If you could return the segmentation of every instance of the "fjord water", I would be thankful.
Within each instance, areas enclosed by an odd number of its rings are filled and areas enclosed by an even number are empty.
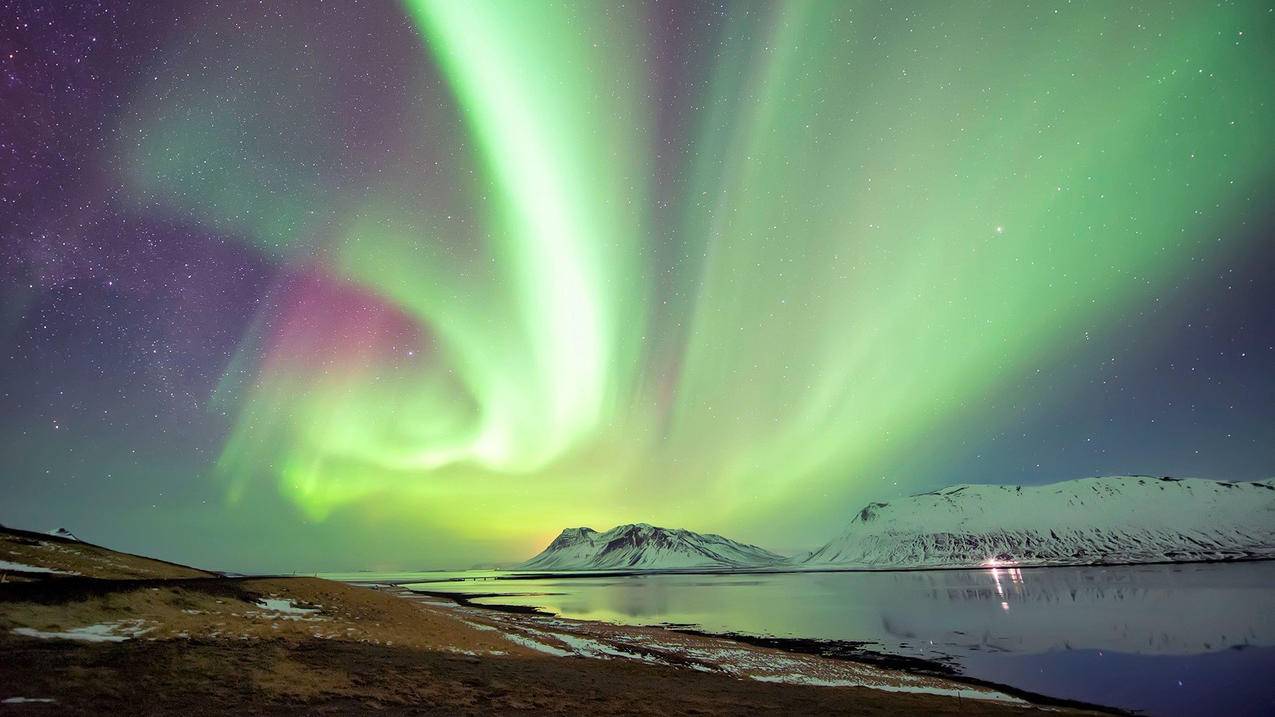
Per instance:
[[[670,574],[492,580],[493,573],[447,575],[449,582],[423,582],[407,586],[421,590],[503,594],[474,602],[539,607],[566,617],[645,625],[670,624],[693,626],[706,631],[867,642],[870,650],[950,662],[966,674],[1044,694],[1165,715],[1275,713],[1275,561],[1241,563],[977,570],[731,574]]]

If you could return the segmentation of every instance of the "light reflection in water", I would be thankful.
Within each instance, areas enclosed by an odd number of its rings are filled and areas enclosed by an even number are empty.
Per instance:
[[[1008,611],[1010,607],[1007,594],[1001,582],[1001,569],[998,567],[991,567],[988,571],[991,575],[994,582],[996,593],[1001,599],[1000,605],[1003,611]],[[1022,570],[1018,568],[1009,568],[1004,571],[1013,586],[1021,586],[1023,582]]]

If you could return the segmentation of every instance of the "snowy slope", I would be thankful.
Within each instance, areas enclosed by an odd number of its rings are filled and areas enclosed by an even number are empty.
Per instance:
[[[960,485],[893,501],[870,503],[854,516],[843,534],[803,559],[805,564],[881,567],[967,566],[1009,561],[1021,564],[1087,564],[1275,557],[1275,481],[1235,483],[1206,480],[1136,476],[1089,478],[1038,486]]]
[[[621,525],[601,533],[586,527],[565,529],[544,551],[521,565],[522,569],[549,570],[661,569],[711,567],[729,568],[771,565],[784,562],[785,558],[755,546],[738,543],[717,535],[696,533],[679,529],[668,529],[642,524]]]

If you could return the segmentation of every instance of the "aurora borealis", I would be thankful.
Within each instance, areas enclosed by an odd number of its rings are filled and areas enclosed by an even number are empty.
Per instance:
[[[1031,483],[1111,473],[1155,473],[1243,480],[1271,477],[1275,456],[1275,336],[1271,191],[1275,161],[1275,15],[1268,2],[1040,3],[603,3],[412,0],[404,3],[21,4],[0,32],[4,257],[0,523],[51,528],[68,522],[77,533],[199,564],[257,569],[464,566],[481,561],[517,561],[562,527],[639,521],[720,533],[783,551],[822,543],[863,502],[960,482]]]

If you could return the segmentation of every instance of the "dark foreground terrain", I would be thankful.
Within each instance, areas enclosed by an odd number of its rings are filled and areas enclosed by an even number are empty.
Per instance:
[[[229,578],[85,544],[16,531],[1,531],[0,560],[35,568],[42,554],[57,555],[56,573],[4,570],[0,592],[0,714],[305,714],[370,712],[436,714],[546,713],[575,714],[1023,714],[1043,711],[1082,715],[1082,710],[1030,704],[987,688],[872,666],[791,653],[716,638],[527,615],[493,614],[452,603],[413,598],[392,588],[368,589],[312,578]]]

